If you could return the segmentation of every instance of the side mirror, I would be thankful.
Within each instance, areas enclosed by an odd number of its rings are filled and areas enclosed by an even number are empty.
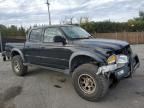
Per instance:
[[[54,38],[54,42],[62,42],[64,46],[66,43],[66,39],[64,37],[60,36],[55,36]]]

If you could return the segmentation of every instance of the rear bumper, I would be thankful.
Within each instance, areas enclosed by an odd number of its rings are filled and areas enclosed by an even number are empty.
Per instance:
[[[132,75],[140,65],[139,59],[137,55],[132,55],[130,58],[128,63],[122,64],[114,64],[100,67],[98,70],[97,74],[101,74],[102,72],[102,74],[109,73],[115,75],[115,76],[117,80],[122,80],[120,79],[131,77]]]
[[[3,51],[2,54],[3,57],[6,56],[6,51]]]
[[[9,57],[10,58],[11,57],[11,53],[6,51],[3,51],[2,54],[3,57]]]

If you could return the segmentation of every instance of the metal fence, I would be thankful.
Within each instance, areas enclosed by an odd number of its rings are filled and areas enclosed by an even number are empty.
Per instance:
[[[119,40],[123,40],[128,42],[132,44],[144,44],[144,32],[119,32],[117,33],[96,33],[93,35],[97,38],[113,39]]]

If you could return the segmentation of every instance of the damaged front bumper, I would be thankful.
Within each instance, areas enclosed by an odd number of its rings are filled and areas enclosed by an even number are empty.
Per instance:
[[[133,72],[137,71],[136,70],[140,65],[139,59],[137,55],[133,55],[130,57],[129,58],[128,62],[124,63],[117,63],[105,66],[103,66],[99,67],[97,74],[97,75],[101,74],[105,75],[103,74],[108,73],[115,75],[115,76],[117,79],[118,80],[122,80],[120,79],[126,78],[132,76]]]

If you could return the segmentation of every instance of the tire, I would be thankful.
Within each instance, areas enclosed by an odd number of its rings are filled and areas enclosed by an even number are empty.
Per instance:
[[[109,86],[110,89],[116,88],[119,83],[119,80],[112,80],[112,81]]]
[[[6,61],[6,57],[4,55],[3,57],[3,61]]]
[[[99,68],[95,65],[91,64],[84,64],[82,65],[81,65],[77,68],[75,70],[72,75],[73,84],[75,89],[79,96],[89,101],[98,101],[103,97],[104,97],[108,90],[109,86],[109,82],[104,76],[100,75],[96,75],[96,73],[98,69]],[[87,77],[91,79],[87,80],[90,81],[90,82],[89,82],[91,86],[91,80],[93,82],[95,83],[92,83],[93,85],[89,90],[85,90],[88,88],[86,87],[85,87],[86,85],[90,85],[86,83],[87,82],[85,79],[84,83],[85,82],[85,86],[83,87],[83,81],[82,77],[87,78]],[[81,81],[82,79],[82,83],[81,85]],[[93,87],[95,85],[97,86]],[[92,91],[90,90],[91,88],[92,90]],[[89,91],[91,92],[86,92]],[[85,75],[87,76],[84,76]],[[83,89],[84,88],[86,89]]]
[[[25,67],[23,64],[23,61],[21,57],[22,56],[16,55],[18,56],[14,56],[12,59],[11,63],[13,72],[18,76],[24,76],[27,72],[28,69],[26,65]]]
[[[132,77],[131,73],[130,72],[123,78],[128,78]]]
[[[7,57],[9,61],[10,59],[9,55],[8,57]]]

